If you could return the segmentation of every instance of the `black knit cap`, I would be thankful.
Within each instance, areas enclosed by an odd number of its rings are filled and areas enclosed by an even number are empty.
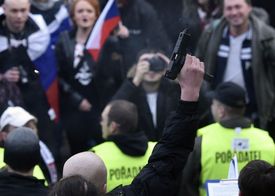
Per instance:
[[[226,105],[231,107],[240,108],[245,107],[246,103],[245,97],[246,99],[245,91],[243,88],[235,83],[231,82],[225,82],[217,86],[216,90],[214,91],[209,94],[212,99],[215,99]]]
[[[37,164],[39,163],[40,155],[40,149],[39,140],[38,138],[33,132],[30,128],[23,127],[19,127],[9,133],[6,140],[5,139],[4,148],[4,162],[12,168],[13,170],[21,172],[27,172],[31,169]]]

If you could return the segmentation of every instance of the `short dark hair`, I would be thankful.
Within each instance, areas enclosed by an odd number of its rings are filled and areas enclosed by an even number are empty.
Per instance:
[[[49,194],[49,196],[79,196],[77,195],[86,196],[99,196],[98,189],[97,191],[96,186],[81,176],[79,175],[73,175],[75,176],[71,176],[64,178],[57,182],[51,190]]]
[[[252,1],[250,0],[245,0],[245,1],[248,5],[252,6]],[[224,7],[224,0],[222,0],[221,3],[222,3],[222,7]]]
[[[7,138],[4,143],[4,162],[12,169],[16,171],[23,172],[27,172],[31,170],[35,165],[39,163],[40,157],[40,149],[39,140],[37,136],[33,133],[32,129],[24,127],[19,127],[14,130],[8,134]]]
[[[271,195],[275,195],[275,167],[268,163],[268,162],[261,160],[255,160],[250,162],[241,170],[238,181],[241,196],[254,196]]]
[[[232,107],[226,105],[222,103],[220,104],[222,104],[225,111],[226,111],[227,115],[231,117],[238,116],[243,116],[245,113],[246,108],[244,107],[240,108]]]
[[[113,101],[112,101],[108,104],[110,107],[109,115],[108,116],[109,122],[113,121],[119,124],[120,125],[119,130],[119,131],[123,133],[132,132],[136,131],[137,128],[138,116],[137,108],[135,104],[131,102],[124,100],[115,100]]]

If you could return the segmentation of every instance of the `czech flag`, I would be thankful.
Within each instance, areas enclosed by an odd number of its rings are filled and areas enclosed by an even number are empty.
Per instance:
[[[39,71],[41,83],[44,90],[46,94],[47,99],[50,106],[50,108],[48,112],[50,119],[56,121],[54,122],[58,122],[59,118],[59,92],[58,88],[57,71],[56,64],[54,56],[55,55],[53,50],[51,49],[51,45],[48,45],[47,50],[38,58],[33,61],[38,71]]]
[[[100,51],[106,40],[115,27],[118,25],[121,19],[120,18],[119,12],[115,0],[109,0],[106,5],[99,17],[88,39],[86,44],[86,48],[92,56],[95,61],[97,61],[100,53]]]

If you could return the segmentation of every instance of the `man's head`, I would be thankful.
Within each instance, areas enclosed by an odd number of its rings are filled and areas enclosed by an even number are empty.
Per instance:
[[[97,188],[91,183],[87,180],[81,176],[77,175],[73,175],[75,176],[72,176],[64,178],[57,182],[51,190],[50,194],[47,196],[99,196],[99,194],[97,192]]]
[[[16,33],[22,32],[25,26],[25,24],[28,18],[28,16],[30,9],[30,4],[29,0],[5,0],[3,6],[4,11],[6,18],[6,24],[8,28],[11,32]]]
[[[33,132],[30,128],[22,127],[20,127],[9,133],[5,142],[4,149],[4,161],[7,165],[10,170],[13,171],[23,173],[28,173],[33,169],[35,165],[39,163],[40,155],[40,151],[39,140],[38,138]]]
[[[248,18],[252,9],[251,1],[249,0],[224,0],[223,4],[223,8],[224,16],[228,22],[230,27],[235,28],[242,28],[248,24]]]
[[[239,176],[238,183],[240,191],[240,196],[256,196],[271,195],[275,195],[275,167],[270,164],[262,160],[256,160],[248,163],[241,171]]]
[[[63,178],[70,177],[68,176],[80,175],[91,183],[95,185],[100,195],[103,195],[106,191],[107,173],[105,165],[103,161],[95,154],[91,152],[83,152],[74,155],[67,160],[64,165],[63,170]]]
[[[226,82],[217,86],[217,87],[213,93],[212,91],[210,95],[212,99],[211,111],[215,121],[219,122],[219,121],[223,120],[237,116],[241,116],[244,114],[246,102],[245,92],[243,88],[236,84],[232,82]]]
[[[9,107],[5,110],[1,116],[0,121],[0,146],[4,144],[3,143],[8,133],[9,133],[16,128],[21,127],[28,127],[32,129],[35,134],[37,134],[37,126],[36,128],[37,119],[32,115],[22,108],[18,106],[14,107]]]
[[[133,132],[136,131],[138,119],[138,115],[136,105],[128,101],[124,100],[116,100],[111,102],[105,107],[105,108],[102,113],[101,118],[102,135],[105,140],[108,136],[117,134]]]

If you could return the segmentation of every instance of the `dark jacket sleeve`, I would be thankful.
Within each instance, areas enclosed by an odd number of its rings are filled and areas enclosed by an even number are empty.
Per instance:
[[[69,36],[67,32],[63,32],[60,37],[60,38],[57,43],[55,49],[56,56],[58,68],[59,84],[61,92],[69,101],[71,105],[77,108],[81,102],[84,98],[84,97],[71,87],[71,86],[64,78],[65,73],[62,70],[67,68],[63,66],[67,66],[71,63],[70,61],[71,59],[69,50],[74,50],[70,47],[73,47],[72,43],[69,38]]]
[[[122,99],[130,101],[136,103],[136,100],[137,96],[140,92],[140,88],[134,85],[132,81],[129,79],[125,79],[123,83],[116,93],[113,97],[112,100],[115,100]]]
[[[185,165],[189,154],[192,151],[198,123],[197,110],[197,102],[185,102],[181,101],[176,111],[168,120],[162,137],[155,147],[147,165],[143,168],[137,177],[133,181],[131,185],[119,188],[121,189],[114,190],[118,193],[119,191],[128,196],[132,195],[136,196],[167,195],[172,196],[177,194],[178,190],[179,180],[181,176],[181,172]]]
[[[61,78],[59,78],[59,84],[62,91],[62,92],[66,98],[70,100],[70,102],[74,107],[78,108],[78,107],[83,99],[84,99],[84,97],[72,88],[71,85]]]
[[[183,171],[182,175],[182,179],[178,196],[199,196],[200,177],[201,167],[200,161],[201,159],[201,147],[202,137],[198,137],[195,139],[195,143],[193,152],[189,155],[188,160]]]

